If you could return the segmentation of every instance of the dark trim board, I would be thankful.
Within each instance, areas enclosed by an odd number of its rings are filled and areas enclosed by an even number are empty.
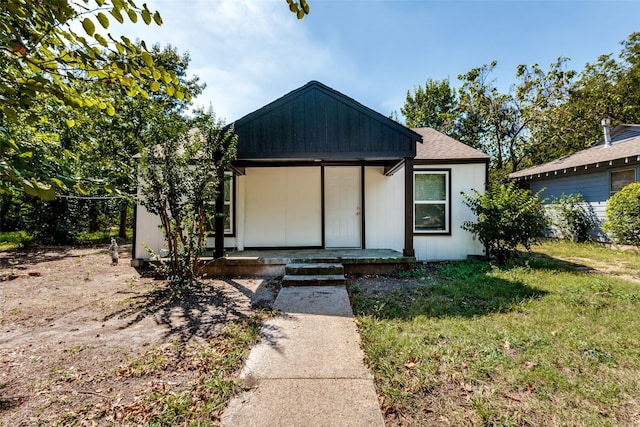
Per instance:
[[[365,205],[366,207],[365,198],[365,165],[363,164],[361,165],[360,184],[361,199],[360,202],[360,221],[361,225],[360,248],[366,249],[366,216]]]
[[[321,244],[322,248],[326,248],[326,237],[325,239],[326,232],[326,228],[325,209],[326,211],[325,202],[325,173],[324,166],[321,166],[321,211],[321,235],[322,233],[321,240]]]
[[[415,254],[413,238],[413,230],[414,226],[413,221],[413,202],[414,162],[414,158],[406,158],[405,163],[405,222],[404,245],[403,256],[415,257]]]

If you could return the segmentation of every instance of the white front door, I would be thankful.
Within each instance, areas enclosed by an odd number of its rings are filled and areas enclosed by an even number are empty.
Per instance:
[[[357,166],[329,166],[324,168],[325,226],[325,248],[361,248],[362,219],[361,214],[361,168]]]

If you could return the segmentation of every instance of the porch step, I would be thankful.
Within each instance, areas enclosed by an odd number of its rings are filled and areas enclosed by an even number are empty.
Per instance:
[[[344,265],[340,263],[310,262],[308,263],[288,263],[285,267],[285,275],[344,275]]]
[[[285,275],[282,282],[282,286],[289,286],[332,285],[343,284],[346,280],[344,274],[344,266],[339,263],[290,263],[285,266]]]

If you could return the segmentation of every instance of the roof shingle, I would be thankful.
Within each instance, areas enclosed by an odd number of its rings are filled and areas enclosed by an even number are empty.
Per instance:
[[[608,147],[604,145],[604,141],[602,137],[597,144],[592,147],[552,161],[544,164],[532,167],[510,174],[509,178],[519,178],[566,169],[606,162],[636,156],[640,156],[640,125],[636,124],[623,124],[615,127],[611,132],[611,136],[612,144]]]
[[[412,128],[412,130],[422,136],[423,143],[417,143],[416,160],[459,161],[468,161],[472,160],[485,161],[489,161],[489,156],[432,128],[426,127]]]

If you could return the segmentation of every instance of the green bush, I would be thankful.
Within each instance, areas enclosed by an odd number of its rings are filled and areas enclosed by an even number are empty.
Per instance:
[[[501,264],[511,257],[518,245],[522,245],[528,250],[542,235],[547,226],[547,221],[542,201],[539,196],[540,193],[533,194],[528,190],[518,188],[515,183],[511,182],[507,184],[493,184],[482,194],[475,190],[473,195],[463,194],[466,203],[477,217],[477,222],[466,221],[461,228],[477,234],[479,239],[484,245],[488,258]]]
[[[549,221],[553,228],[554,233],[557,237],[574,242],[583,242],[589,240],[591,231],[598,225],[598,219],[591,205],[582,198],[581,194],[562,195],[559,199],[555,199],[548,207],[547,212]]]
[[[606,211],[606,220],[603,226],[603,230],[617,243],[630,244],[640,246],[640,182],[630,184],[624,187],[610,198],[607,204]]]

